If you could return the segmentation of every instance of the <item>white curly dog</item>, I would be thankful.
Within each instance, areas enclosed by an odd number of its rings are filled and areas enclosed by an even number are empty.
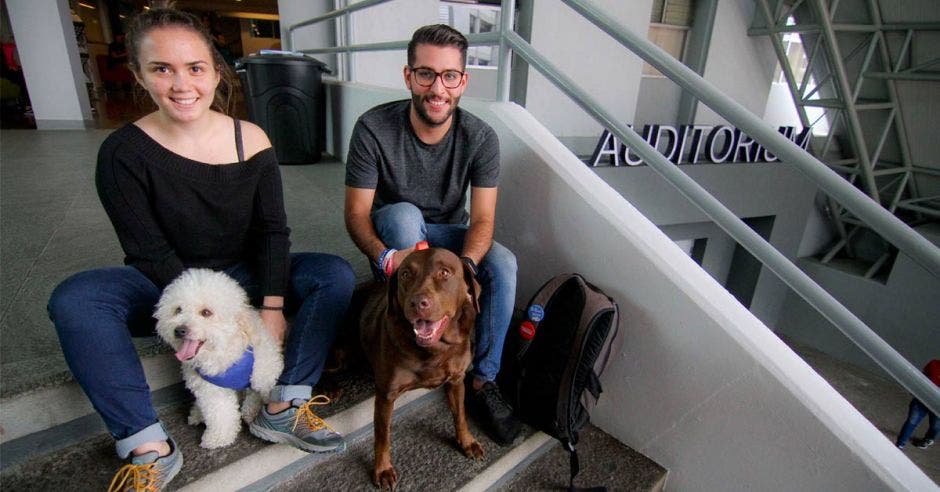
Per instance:
[[[166,287],[156,307],[157,331],[160,337],[172,347],[182,364],[181,371],[186,386],[194,395],[196,400],[188,419],[190,425],[207,424],[200,443],[203,448],[219,448],[233,444],[241,428],[239,416],[248,424],[253,420],[268,397],[283,369],[283,359],[278,344],[263,325],[257,310],[250,305],[246,292],[236,281],[224,273],[205,269],[189,269]],[[239,413],[239,395],[245,397]]]

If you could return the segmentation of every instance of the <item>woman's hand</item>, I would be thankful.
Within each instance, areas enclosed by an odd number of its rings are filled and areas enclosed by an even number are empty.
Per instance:
[[[265,327],[280,346],[284,345],[283,344],[287,328],[287,322],[283,310],[283,306],[284,302],[283,297],[275,296],[266,296],[263,300],[260,316]],[[265,309],[264,307],[282,308],[280,309]]]
[[[287,321],[282,311],[277,311],[261,310],[260,315],[263,323],[265,327],[274,338],[280,347],[283,345],[285,335],[287,327]]]

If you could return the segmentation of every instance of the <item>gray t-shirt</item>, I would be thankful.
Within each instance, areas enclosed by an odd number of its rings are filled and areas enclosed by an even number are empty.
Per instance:
[[[345,185],[356,188],[376,189],[373,211],[387,204],[409,202],[419,207],[427,223],[466,223],[469,217],[465,207],[468,186],[490,188],[497,187],[499,172],[499,147],[497,135],[490,126],[467,111],[457,108],[453,114],[454,121],[445,138],[436,145],[426,145],[415,134],[409,119],[410,99],[377,106],[363,114],[356,123],[351,137],[346,169]]]

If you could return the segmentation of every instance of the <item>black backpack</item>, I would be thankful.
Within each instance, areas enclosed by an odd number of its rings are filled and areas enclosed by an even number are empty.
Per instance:
[[[525,319],[518,324],[519,330],[508,335],[504,355],[501,387],[521,420],[561,441],[570,454],[570,490],[580,467],[575,447],[578,441],[578,433],[589,421],[589,416],[602,390],[599,377],[608,362],[612,343],[616,336],[619,319],[617,303],[578,274],[562,274],[551,279],[542,286],[529,303]]]

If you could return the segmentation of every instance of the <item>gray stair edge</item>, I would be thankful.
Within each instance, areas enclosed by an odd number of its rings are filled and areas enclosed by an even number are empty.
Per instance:
[[[76,380],[70,380],[64,383],[10,396],[0,400],[0,445],[5,447],[7,443],[69,423],[82,417],[98,416]],[[179,363],[171,353],[166,353],[140,358],[148,384],[153,392],[172,387],[182,382]]]
[[[253,491],[266,491],[275,488],[280,484],[317,463],[334,457],[337,453],[308,453],[284,444],[278,444],[264,447],[259,451],[206,474],[181,488],[180,492]],[[335,430],[346,437],[347,444],[371,437],[373,425],[374,397],[370,397],[345,410],[324,420]],[[413,410],[443,398],[441,390],[418,389],[406,393],[395,401],[395,418],[404,417]]]
[[[52,453],[72,446],[100,434],[108,432],[98,413],[92,412],[62,423],[57,424],[5,442],[0,445],[0,471],[5,471],[36,457]],[[181,403],[192,398],[181,381],[162,388],[151,393],[151,399],[156,410]]]
[[[510,481],[519,473],[550,450],[558,441],[541,431],[536,432],[484,470],[472,480],[461,487],[459,492],[494,491]]]

